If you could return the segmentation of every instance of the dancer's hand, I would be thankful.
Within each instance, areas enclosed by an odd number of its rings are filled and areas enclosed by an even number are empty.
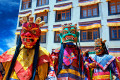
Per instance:
[[[92,68],[96,68],[97,66],[98,65],[94,62],[92,63],[90,63],[89,67]]]
[[[85,57],[87,53],[88,55],[89,49],[86,49],[84,53],[83,53]]]

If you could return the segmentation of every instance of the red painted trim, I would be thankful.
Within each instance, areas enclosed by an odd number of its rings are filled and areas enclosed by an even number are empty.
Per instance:
[[[49,7],[45,7],[43,8],[39,8],[34,10],[34,11],[46,9],[49,9]]]
[[[114,19],[109,19],[106,21],[120,21],[120,18],[116,18]]]
[[[30,9],[29,11],[19,12],[19,14],[23,14],[27,13],[32,12]]]
[[[93,21],[83,22],[79,22],[79,25],[88,25],[92,24],[97,23],[101,24],[101,20],[95,20],[97,21]]]
[[[62,4],[56,5],[53,6],[55,7],[59,7],[69,5],[73,3],[71,2]]]

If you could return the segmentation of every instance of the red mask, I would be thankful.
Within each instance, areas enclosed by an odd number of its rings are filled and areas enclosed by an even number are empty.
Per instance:
[[[22,43],[25,47],[26,48],[32,48],[36,43],[40,36],[40,30],[38,25],[34,23],[28,23],[30,22],[27,23],[23,23],[22,27],[21,36]]]

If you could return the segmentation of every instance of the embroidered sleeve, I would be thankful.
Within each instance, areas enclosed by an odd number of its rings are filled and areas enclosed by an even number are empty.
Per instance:
[[[11,62],[4,62],[3,64],[2,62],[3,69],[4,67],[3,74],[4,72],[3,79],[4,80],[6,80],[6,77],[10,66]]]
[[[39,80],[45,80],[47,78],[48,70],[48,63],[45,63],[39,66],[38,65],[38,70],[37,73],[38,71]]]
[[[110,67],[112,74],[113,74],[117,77],[120,77],[120,70],[118,68],[116,60],[117,59],[113,60],[113,62],[111,62]]]
[[[5,71],[3,67],[2,63],[0,63],[0,80],[2,80],[4,75],[5,75]]]
[[[57,80],[56,77],[56,76],[53,66],[50,66],[49,69],[48,75],[46,79],[47,80]]]
[[[53,52],[50,57],[50,62],[49,67],[48,71],[49,69],[48,73],[48,75],[46,79],[47,80],[57,80],[56,77],[56,76],[54,68],[54,63]]]
[[[89,80],[90,80],[90,71],[89,64],[90,66],[88,54],[87,56],[85,55],[82,56],[83,60],[82,62],[84,63],[81,65],[84,65],[84,69],[85,77],[86,78]]]
[[[53,67],[55,71],[56,74],[58,67],[58,57],[59,53],[55,53],[53,52],[50,57],[51,57],[51,64],[49,65],[53,66]]]

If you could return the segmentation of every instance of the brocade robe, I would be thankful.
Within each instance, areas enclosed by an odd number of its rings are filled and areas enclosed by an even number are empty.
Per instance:
[[[120,71],[117,64],[116,58],[114,56],[105,54],[103,55],[98,55],[100,56],[93,54],[95,55],[91,55],[89,60],[90,64],[91,62],[95,62],[97,65],[97,67],[93,69],[91,70],[93,70],[92,79],[93,80],[110,80],[110,77],[111,79],[114,74],[117,78],[119,74],[120,76]]]
[[[34,49],[29,49],[29,50],[23,47],[23,44],[20,49],[20,51],[15,63],[15,64],[10,77],[10,80],[29,80],[32,76],[33,58],[34,60],[35,49],[33,48]],[[39,51],[38,60],[37,67],[36,71],[35,80],[45,80],[47,76],[48,72],[48,64],[50,61],[49,56],[49,52],[45,49],[41,47],[39,47]],[[2,75],[2,79],[5,80],[6,80],[7,72],[8,74],[9,69],[13,56],[15,52],[15,47],[11,48],[5,52],[0,56],[0,61],[2,68],[2,70],[0,72]],[[2,73],[5,72],[4,74]]]
[[[85,80],[83,79],[88,80],[86,79],[85,78],[84,71],[84,67],[83,62],[84,64],[83,57],[81,51],[80,52],[80,70],[79,67],[79,60],[78,55],[79,57],[78,52],[78,50],[76,46],[74,45],[70,47],[69,45],[67,46],[66,46],[63,52],[64,52],[63,54],[63,58],[62,62],[63,60],[62,64],[62,68],[58,74],[57,75],[58,70],[58,66],[59,60],[58,62],[60,52],[60,48],[55,49],[52,53],[51,56],[53,64],[52,65],[56,74],[57,80]]]

